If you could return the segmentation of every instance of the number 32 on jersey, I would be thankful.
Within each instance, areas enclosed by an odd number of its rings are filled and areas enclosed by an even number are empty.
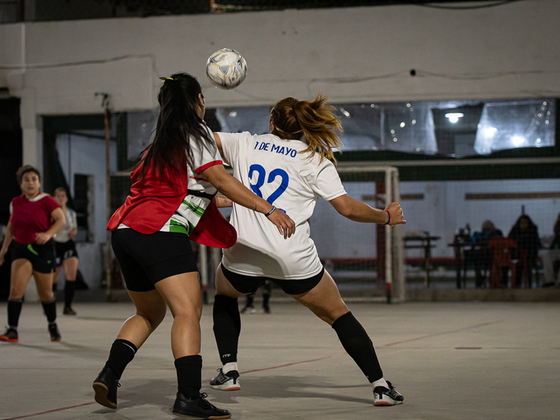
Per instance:
[[[248,175],[250,180],[250,186],[253,192],[260,197],[264,198],[262,193],[261,188],[265,183],[270,184],[274,182],[279,177],[281,178],[281,182],[277,189],[267,198],[265,198],[268,203],[273,204],[276,199],[287,189],[289,182],[289,176],[283,169],[279,168],[272,170],[267,176],[265,168],[257,163],[250,166]],[[256,179],[253,177],[256,172]]]

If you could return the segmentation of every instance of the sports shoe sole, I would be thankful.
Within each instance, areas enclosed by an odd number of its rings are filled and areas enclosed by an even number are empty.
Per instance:
[[[374,402],[374,406],[391,406],[403,404],[404,401],[398,401],[386,395],[382,395],[381,399],[378,399],[378,400]]]
[[[19,339],[18,338],[14,339],[11,339],[5,336],[1,336],[3,337],[0,337],[0,341],[7,342],[18,343],[19,341]]]
[[[238,391],[240,390],[240,386],[238,385],[234,385],[230,386],[226,385],[210,385],[211,388],[216,390],[227,391]]]
[[[173,415],[180,417],[189,418],[209,419],[215,420],[222,419],[227,419],[231,418],[231,414],[222,416],[203,416],[205,417],[198,416],[181,414],[174,412],[173,411]]]
[[[239,380],[236,381],[237,383],[232,384],[233,379],[230,379],[230,380],[220,385],[214,385],[210,384],[210,388],[215,389],[219,391],[238,391],[242,388],[239,384]]]
[[[374,403],[374,406],[391,406],[403,404],[403,402],[401,401],[397,401],[391,400],[394,402],[384,401],[378,401]]]
[[[95,401],[99,404],[108,408],[115,409],[117,408],[117,405],[108,400],[107,396],[108,394],[108,387],[104,384],[100,382],[93,382],[93,388],[95,392]]]

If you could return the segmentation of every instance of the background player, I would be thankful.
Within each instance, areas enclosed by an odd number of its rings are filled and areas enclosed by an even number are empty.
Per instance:
[[[55,190],[54,195],[55,200],[59,203],[64,214],[66,223],[64,227],[61,231],[54,235],[54,240],[57,266],[53,282],[53,290],[56,290],[57,281],[61,268],[64,268],[65,276],[64,299],[64,305],[63,314],[68,315],[76,315],[76,312],[71,307],[75,291],[76,279],[78,268],[78,256],[74,239],[78,231],[77,226],[77,217],[75,211],[67,207],[68,197],[64,188],[60,187]]]
[[[20,167],[16,174],[23,194],[14,198],[10,204],[10,217],[7,228],[7,232],[0,251],[0,266],[4,261],[4,257],[13,239],[10,284],[10,292],[7,305],[8,315],[8,330],[0,337],[0,341],[18,342],[18,325],[23,303],[23,297],[32,274],[35,280],[37,291],[47,318],[51,341],[60,341],[61,337],[56,322],[56,303],[52,288],[52,283],[55,266],[54,248],[51,240],[54,234],[61,230],[65,225],[64,215],[58,203],[48,194],[40,192],[40,174],[37,169],[29,165]]]

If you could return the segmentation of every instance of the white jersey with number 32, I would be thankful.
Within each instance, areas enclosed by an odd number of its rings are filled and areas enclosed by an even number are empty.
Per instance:
[[[221,140],[224,160],[233,168],[234,176],[255,193],[279,209],[284,211],[296,222],[296,233],[286,240],[262,213],[258,213],[234,203],[231,220],[238,233],[238,241],[233,247],[224,250],[222,263],[229,271],[248,276],[265,276],[270,278],[291,280],[306,279],[318,274],[322,268],[314,243],[310,236],[308,220],[313,213],[317,198],[321,197],[329,201],[346,193],[334,165],[326,158],[321,162],[318,153],[311,159],[309,153],[299,153],[308,147],[302,140],[283,140],[272,134],[256,135],[244,132],[235,134],[225,133],[218,133]]]

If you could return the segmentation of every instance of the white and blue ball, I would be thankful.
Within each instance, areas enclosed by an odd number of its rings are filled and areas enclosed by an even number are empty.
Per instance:
[[[240,85],[246,77],[247,69],[247,63],[243,56],[235,50],[227,48],[222,48],[211,55],[208,59],[206,65],[206,72],[207,76],[212,83],[219,88],[228,90],[236,87]]]

